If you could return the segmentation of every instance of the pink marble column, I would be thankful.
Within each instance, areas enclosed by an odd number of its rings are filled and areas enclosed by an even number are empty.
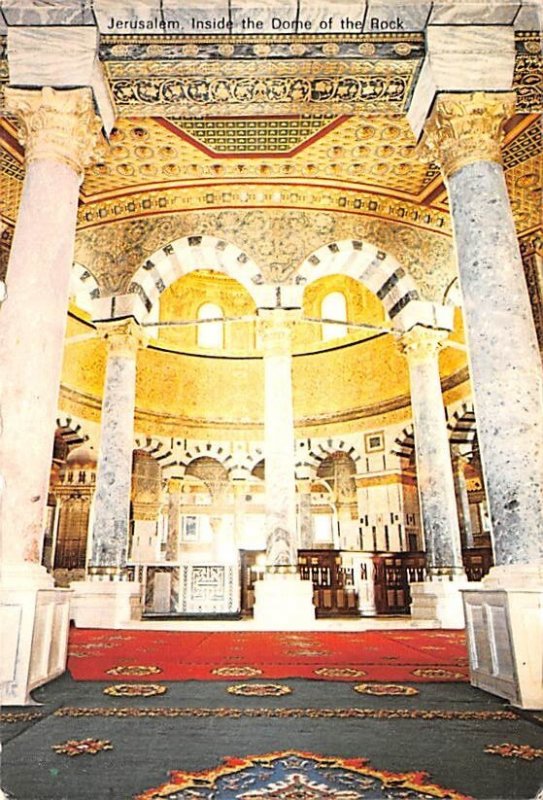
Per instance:
[[[100,123],[94,112],[92,94],[88,88],[58,92],[53,89],[21,90],[7,88],[6,108],[20,118],[25,144],[26,174],[6,278],[7,297],[0,311],[0,349],[2,356],[0,398],[1,425],[0,448],[0,468],[5,486],[0,507],[0,530],[4,580],[7,574],[30,574],[30,563],[39,571],[62,361],[70,276],[73,260],[78,197],[84,168],[91,161],[100,141]]]

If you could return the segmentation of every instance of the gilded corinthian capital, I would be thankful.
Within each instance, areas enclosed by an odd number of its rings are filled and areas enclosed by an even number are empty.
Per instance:
[[[127,319],[120,321],[111,321],[98,323],[96,327],[98,331],[107,344],[109,354],[116,356],[121,356],[135,358],[139,347],[144,346],[147,340],[144,332],[140,326],[132,319]]]
[[[406,356],[409,363],[414,365],[424,363],[437,357],[439,352],[448,338],[449,332],[445,330],[433,328],[427,328],[417,325],[402,335],[397,342],[400,352]]]
[[[25,158],[27,165],[33,161],[48,159],[58,161],[65,164],[82,176],[86,166],[102,159],[105,153],[101,122],[94,109],[92,93],[89,88],[85,88],[62,91],[47,87],[34,90],[9,88],[5,90],[6,110],[19,118],[22,124],[21,138],[25,148]]]
[[[436,100],[432,113],[425,126],[421,147],[422,157],[439,163],[445,176],[448,177],[465,165],[479,161],[490,161],[501,163],[501,142],[503,138],[503,124],[513,114],[515,103],[515,92],[492,93],[475,92],[466,94],[462,93],[441,94]]]

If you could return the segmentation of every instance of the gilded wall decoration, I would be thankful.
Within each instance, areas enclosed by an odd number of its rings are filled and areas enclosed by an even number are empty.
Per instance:
[[[168,121],[161,119],[119,120],[111,135],[111,145],[104,162],[87,169],[82,193],[89,204],[96,195],[151,183],[171,192],[186,181],[205,180],[292,179],[339,181],[347,186],[382,187],[386,193],[402,194],[414,201],[439,172],[438,167],[421,162],[415,150],[415,140],[405,117],[330,117],[315,114],[307,117],[265,118],[250,117],[242,120],[220,117]],[[108,209],[118,206],[120,214],[139,213],[138,196],[122,197],[120,191],[113,197]],[[318,132],[300,148],[300,137],[312,129]],[[275,154],[268,149],[279,145],[289,147],[289,153]],[[87,207],[83,218],[89,221],[97,216],[98,211]],[[202,146],[218,149],[217,155]],[[195,143],[193,136],[200,137],[201,144]]]
[[[313,62],[293,57],[287,61],[257,60],[218,62],[190,60],[183,63],[150,61],[144,62],[108,62],[105,66],[117,109],[121,115],[138,116],[197,116],[205,114],[222,114],[236,116],[247,114],[320,113],[328,114],[361,113],[398,113],[405,109],[420,63],[417,59],[371,61],[354,59]]]
[[[524,113],[532,112],[541,113],[543,109],[543,57],[541,47],[541,33],[536,31],[516,32],[515,38],[516,53],[513,86],[517,95],[517,111]]]
[[[404,58],[424,58],[424,33],[390,34],[345,34],[333,36],[334,42],[329,35],[324,38],[299,32],[295,35],[281,33],[252,35],[249,31],[247,34],[222,36],[219,42],[216,37],[203,35],[191,35],[189,39],[174,35],[151,36],[139,35],[101,35],[99,49],[101,60],[105,62],[155,61],[184,61],[193,59],[227,61],[231,59],[289,59],[295,56],[300,59],[330,59],[330,44],[334,49],[334,59],[373,58],[377,59]]]
[[[321,246],[339,240],[352,238],[367,240],[394,256],[413,276],[423,297],[440,302],[447,286],[456,275],[451,240],[448,236],[414,228],[394,221],[337,212],[269,208],[265,209],[246,209],[214,210],[162,215],[92,227],[78,231],[76,246],[76,260],[93,272],[104,294],[127,291],[131,278],[143,261],[167,243],[191,234],[210,235],[233,242],[249,255],[262,270],[265,280],[279,283],[293,281],[297,269],[308,255]]]
[[[530,297],[538,341],[540,348],[543,354],[543,251],[539,253],[534,252],[529,255],[523,255],[523,261],[524,269]]]
[[[17,159],[5,149],[0,146],[0,173],[2,176],[2,194],[1,213],[3,218],[13,222],[17,219],[16,218],[21,196],[24,176],[24,169]]]

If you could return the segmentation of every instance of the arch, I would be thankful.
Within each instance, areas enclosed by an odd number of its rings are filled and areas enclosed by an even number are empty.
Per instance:
[[[224,349],[224,313],[222,307],[214,303],[206,302],[201,305],[198,310],[197,315],[198,320],[203,321],[197,327],[197,343],[200,348]],[[204,320],[213,320],[207,322]]]
[[[342,450],[336,450],[329,453],[320,463],[317,469],[315,481],[323,480],[332,488],[337,504],[351,503],[356,502],[356,485],[355,481],[356,471],[356,464],[352,456],[348,453]]]
[[[477,436],[477,427],[474,406],[472,402],[468,401],[462,403],[461,407],[453,413],[448,422],[447,426],[449,431],[450,443],[459,445],[466,444],[471,444]]]
[[[334,453],[340,452],[350,457],[356,466],[361,461],[362,455],[356,446],[339,437],[331,437],[323,443],[309,440],[297,443],[297,468],[303,465],[311,467],[315,476],[322,462]]]
[[[93,301],[100,297],[100,289],[97,281],[92,272],[77,262],[73,263],[70,279],[69,296],[79,308],[91,314],[93,310]]]
[[[257,446],[253,446],[252,451],[247,454],[240,460],[239,465],[242,469],[246,470],[250,476],[255,467],[258,463],[264,459],[264,454],[262,448]]]
[[[416,283],[395,258],[373,245],[361,240],[342,240],[322,246],[305,259],[296,277],[296,283],[300,286],[304,286],[328,275],[337,274],[348,275],[360,281],[382,301],[391,320],[412,301],[421,299]]]
[[[320,311],[322,319],[328,319],[337,320],[346,323],[347,319],[347,301],[344,293],[340,291],[331,291],[322,298]],[[322,323],[322,337],[323,341],[329,341],[347,336],[347,326],[344,324]]]
[[[265,282],[256,264],[248,255],[235,245],[213,236],[203,235],[184,236],[168,244],[156,251],[135,273],[129,287],[129,293],[138,294],[149,314],[156,305],[162,292],[182,276],[199,269],[213,270],[229,276],[244,286],[258,305],[258,286]]]
[[[215,458],[207,455],[201,455],[189,463],[185,471],[185,476],[191,476],[199,479],[205,484],[213,499],[217,499],[223,496],[229,484],[229,478],[228,469],[219,461]]]
[[[397,456],[401,459],[405,459],[410,462],[414,462],[415,456],[415,437],[413,424],[409,424],[395,440],[395,444],[392,450],[392,454]]]
[[[57,416],[56,423],[57,427],[55,433],[66,447],[68,451],[83,444],[91,438],[84,431],[81,424],[69,416]]]
[[[213,458],[221,464],[227,471],[237,464],[236,463],[230,449],[218,443],[205,442],[202,442],[189,446],[180,456],[178,462],[184,469],[188,468],[189,464],[198,458],[205,457]]]

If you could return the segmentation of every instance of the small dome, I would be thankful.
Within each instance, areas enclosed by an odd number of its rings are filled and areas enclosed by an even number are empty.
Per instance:
[[[96,467],[97,461],[94,453],[86,447],[80,446],[71,451],[67,457],[66,464],[71,467],[78,467],[82,468],[87,467],[89,468]]]

